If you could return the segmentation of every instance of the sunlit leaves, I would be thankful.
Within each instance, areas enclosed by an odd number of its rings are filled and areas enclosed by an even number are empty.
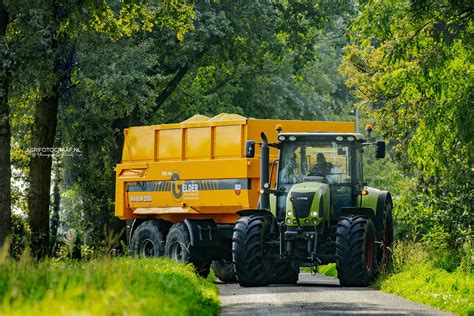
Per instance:
[[[193,5],[180,1],[175,0],[171,1],[156,1],[146,4],[139,1],[135,2],[130,2],[120,1],[117,5],[112,5],[104,0],[100,9],[96,10],[93,14],[91,21],[86,21],[83,25],[86,29],[90,25],[94,30],[101,33],[105,33],[112,39],[116,40],[124,36],[129,37],[135,32],[142,30],[150,32],[155,27],[175,29],[178,40],[183,40],[185,34],[194,29],[192,21],[195,15]]]
[[[350,30],[352,44],[345,48],[345,57],[340,71],[348,77],[347,84],[354,88],[358,97],[367,102],[371,118],[380,124],[380,129],[385,136],[398,142],[395,153],[399,160],[414,176],[416,192],[405,192],[414,195],[421,193],[416,203],[402,205],[408,213],[415,209],[428,218],[442,220],[444,228],[453,234],[452,243],[460,234],[462,224],[458,217],[466,210],[472,210],[474,190],[472,169],[473,163],[473,129],[468,127],[473,124],[472,95],[473,86],[472,23],[467,17],[472,16],[474,9],[466,3],[459,5],[450,1],[433,2],[426,8],[415,5],[418,1],[402,1],[380,0],[367,3]],[[446,195],[455,195],[458,199],[444,199]],[[424,212],[431,209],[433,213]],[[470,221],[468,216],[465,223]]]

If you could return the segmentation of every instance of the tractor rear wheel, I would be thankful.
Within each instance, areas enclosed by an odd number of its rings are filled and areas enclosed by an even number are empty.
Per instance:
[[[224,260],[220,260],[218,261],[213,261],[212,263],[212,267],[217,278],[223,282],[228,283],[232,283],[237,281],[233,263],[230,261]]]
[[[238,281],[240,285],[245,287],[264,286],[270,284],[272,273],[273,263],[271,259],[265,258],[265,254],[269,250],[263,243],[271,237],[269,232],[271,224],[270,220],[263,216],[251,215],[249,216],[242,216],[236,223],[234,228],[232,248],[233,256],[233,261]]]
[[[166,227],[161,221],[148,220],[141,223],[133,233],[130,243],[131,254],[134,256],[153,257],[162,256],[164,252],[165,237],[166,231]]]
[[[209,275],[210,269],[210,262],[206,262],[195,258],[192,258],[190,250],[191,241],[189,232],[187,227],[183,222],[179,222],[174,224],[170,229],[166,239],[165,250],[165,255],[173,259],[178,262],[192,263],[195,268],[196,272],[201,276],[205,278]]]
[[[341,216],[338,223],[336,235],[336,267],[341,286],[368,286],[374,279],[377,266],[377,260],[376,236],[373,221],[364,216],[356,215],[349,215],[345,216]]]
[[[378,250],[377,257],[377,262],[379,266],[379,269],[389,269],[391,263],[391,259],[393,244],[393,219],[392,210],[393,208],[391,199],[387,199],[384,208],[384,221],[383,226],[384,224],[383,234],[381,240],[381,248],[379,252]]]

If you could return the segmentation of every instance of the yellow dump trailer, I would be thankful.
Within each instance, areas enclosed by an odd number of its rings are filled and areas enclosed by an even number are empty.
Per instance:
[[[260,169],[258,149],[253,158],[245,158],[245,144],[247,140],[260,140],[260,132],[265,132],[271,142],[276,142],[278,127],[284,132],[336,132],[345,133],[354,131],[355,124],[350,122],[305,121],[293,120],[264,120],[247,118],[234,114],[221,114],[211,118],[197,114],[182,123],[134,127],[126,129],[122,161],[116,168],[116,194],[115,215],[121,219],[130,220],[137,218],[155,218],[174,223],[188,219],[211,219],[216,223],[234,224],[238,217],[235,212],[243,209],[256,208],[258,202]],[[270,153],[271,165],[277,158],[277,151],[273,148]],[[274,170],[272,180],[276,178],[276,168],[269,168]]]
[[[115,213],[120,219],[127,220],[127,233],[132,253],[136,255],[151,256],[167,255],[177,260],[193,263],[201,275],[207,275],[212,260],[216,264],[213,269],[222,281],[232,281],[235,277],[232,264],[232,239],[235,223],[239,218],[238,211],[258,208],[261,187],[260,178],[267,179],[270,172],[272,180],[265,183],[265,187],[273,187],[277,177],[278,163],[278,150],[274,148],[262,150],[264,160],[254,145],[262,139],[261,132],[265,133],[272,144],[277,142],[278,132],[303,133],[314,132],[353,133],[356,125],[350,122],[337,122],[285,120],[268,120],[252,119],[233,114],[221,114],[211,118],[198,114],[181,123],[149,126],[132,127],[125,130],[122,161],[116,168],[116,196]],[[261,198],[260,205],[267,203]]]

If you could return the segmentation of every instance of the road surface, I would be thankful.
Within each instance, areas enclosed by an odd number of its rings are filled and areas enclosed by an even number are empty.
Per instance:
[[[323,315],[364,314],[403,315],[450,315],[448,314],[404,299],[394,295],[388,294],[369,288],[356,288],[340,287],[338,279],[319,275],[313,276],[309,273],[300,273],[298,285],[274,285],[266,287],[246,288],[241,287],[237,284],[219,284],[222,307],[222,315]]]

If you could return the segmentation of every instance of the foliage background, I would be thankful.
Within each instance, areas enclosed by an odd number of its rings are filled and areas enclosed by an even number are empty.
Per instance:
[[[79,149],[80,154],[55,157],[53,174],[56,196],[52,194],[51,213],[61,236],[72,227],[78,231],[84,245],[101,249],[108,230],[120,232],[124,225],[113,217],[114,187],[114,165],[120,161],[123,128],[133,125],[179,122],[197,113],[211,116],[224,112],[237,113],[248,117],[320,120],[354,120],[350,113],[359,104],[365,112],[362,122],[375,124],[375,137],[389,139],[390,158],[376,162],[371,152],[367,152],[366,173],[369,185],[388,189],[394,193],[397,238],[423,242],[441,267],[452,270],[462,261],[464,245],[472,246],[473,202],[473,173],[472,38],[472,5],[468,2],[444,1],[315,1],[309,1],[200,1],[189,7],[171,6],[154,12],[140,5],[111,1],[100,7],[86,1],[83,8],[72,7],[60,26],[62,32],[70,37],[66,89],[60,100],[55,146]],[[28,216],[27,196],[33,110],[56,77],[51,71],[55,53],[49,49],[47,10],[39,3],[25,11],[21,1],[7,1],[7,7],[15,16],[6,36],[13,69],[9,100],[12,130],[13,204],[16,227],[25,227],[24,218]]]

